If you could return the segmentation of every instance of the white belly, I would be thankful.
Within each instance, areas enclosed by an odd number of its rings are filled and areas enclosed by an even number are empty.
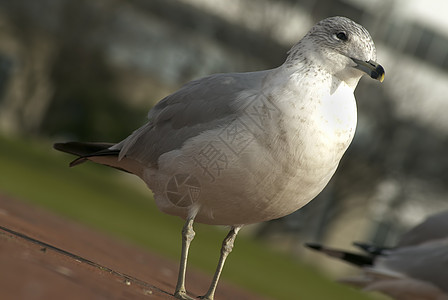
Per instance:
[[[257,98],[242,109],[243,113],[223,127],[208,131],[188,141],[181,149],[169,152],[160,157],[158,169],[147,169],[144,179],[154,193],[157,205],[162,211],[185,218],[189,214],[197,211],[196,221],[209,224],[233,225],[254,223],[281,217],[291,213],[300,208],[314,198],[326,185],[334,173],[343,154],[353,138],[356,124],[356,106],[353,96],[348,98],[346,93],[336,94],[327,99],[320,99],[321,103],[314,103],[303,108],[290,103],[275,104],[265,98]]]

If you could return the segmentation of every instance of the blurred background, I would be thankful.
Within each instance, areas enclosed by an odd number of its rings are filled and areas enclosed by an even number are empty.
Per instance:
[[[188,81],[212,73],[252,71],[276,67],[285,61],[287,50],[302,37],[314,23],[328,16],[340,15],[349,17],[368,29],[377,45],[378,62],[387,70],[383,84],[363,78],[356,91],[358,103],[359,122],[355,138],[332,181],[322,194],[303,209],[287,217],[250,227],[246,233],[272,247],[317,265],[333,276],[356,272],[342,264],[319,258],[303,248],[303,242],[321,242],[334,246],[348,248],[353,240],[370,241],[381,245],[392,246],[403,231],[421,221],[425,216],[448,208],[448,117],[448,17],[448,2],[444,0],[231,0],[129,0],[125,1],[113,0],[0,0],[0,133],[3,143],[16,143],[28,148],[28,142],[49,144],[53,141],[70,140],[99,141],[119,141],[145,122],[147,112],[156,102]],[[2,173],[0,177],[0,192],[15,194]],[[1,153],[7,158],[14,154],[5,150]]]

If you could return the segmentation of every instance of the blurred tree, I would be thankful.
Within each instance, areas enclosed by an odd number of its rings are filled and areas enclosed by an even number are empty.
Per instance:
[[[91,140],[102,139],[106,141],[118,141],[125,137],[144,122],[146,112],[127,105],[125,99],[120,99],[115,90],[115,82],[114,73],[103,60],[103,56],[97,51],[68,43],[61,48],[54,65],[51,76],[55,86],[55,90],[53,100],[49,108],[47,116],[43,125],[43,130],[49,135],[76,135],[76,139]]]
[[[106,20],[112,16],[107,11],[114,3],[97,2],[64,0],[60,1],[46,0],[37,4],[22,0],[12,1],[0,1],[0,13],[3,17],[0,22],[2,26],[0,47],[1,59],[1,72],[0,126],[6,131],[28,135],[73,135],[80,139],[91,139],[100,137],[105,140],[119,140],[142,123],[145,118],[145,112],[129,106],[116,89],[116,72],[105,62],[104,47],[99,39]],[[41,18],[47,12],[51,13],[47,18]]]

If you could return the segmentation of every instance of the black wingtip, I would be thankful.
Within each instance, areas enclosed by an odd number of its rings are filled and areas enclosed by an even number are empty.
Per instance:
[[[315,243],[305,243],[305,246],[311,249],[319,251],[320,250],[322,250],[323,246],[319,244]]]
[[[56,150],[74,155],[79,156],[68,165],[71,167],[73,167],[87,161],[89,157],[96,156],[117,156],[120,150],[109,150],[108,148],[112,146],[112,143],[103,143],[65,142],[59,143],[53,143],[53,148]]]
[[[86,157],[80,157],[74,160],[69,163],[69,167],[73,167],[85,162],[88,160]]]
[[[381,247],[373,245],[363,242],[353,242],[353,245],[369,254],[374,255],[380,255],[384,254],[384,252],[391,248]]]
[[[318,251],[327,255],[331,257],[340,259],[354,265],[361,266],[369,266],[373,265],[374,257],[359,254],[337,249],[329,248],[319,244],[315,243],[306,243],[305,245],[309,248]]]
[[[359,242],[355,241],[356,242],[351,243],[358,248],[359,248],[365,251],[370,253],[371,250],[373,250],[373,246],[367,243],[363,242]]]
[[[63,150],[64,148],[64,144],[66,143],[54,143],[53,145],[53,149],[60,151],[65,151]]]
[[[113,143],[108,143],[88,142],[65,142],[61,143],[55,143],[53,146],[54,149],[64,152],[76,155],[83,156],[89,155],[100,151],[104,151],[114,145]]]

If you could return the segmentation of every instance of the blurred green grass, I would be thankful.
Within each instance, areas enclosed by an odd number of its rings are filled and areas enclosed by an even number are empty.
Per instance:
[[[119,237],[175,260],[180,256],[180,234],[183,220],[159,212],[152,200],[150,191],[131,182],[118,171],[88,163],[75,168],[68,168],[68,163],[73,157],[53,151],[50,142],[13,139],[0,136],[0,192],[46,208],[66,217]],[[358,300],[369,299],[366,295],[332,282],[307,265],[285,254],[274,251],[261,242],[240,235],[237,239],[234,250],[230,256],[223,273],[223,278],[261,294],[276,299]],[[196,224],[195,229],[197,234],[191,246],[189,264],[212,274],[216,266],[220,247],[226,231],[216,227]],[[135,183],[140,180],[135,176]]]

